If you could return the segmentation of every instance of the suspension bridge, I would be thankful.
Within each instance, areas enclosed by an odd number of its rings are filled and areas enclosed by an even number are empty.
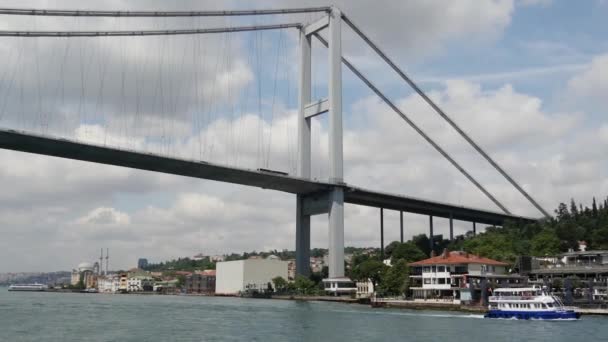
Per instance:
[[[230,183],[296,194],[296,269],[298,274],[309,273],[310,219],[312,215],[328,214],[329,278],[344,277],[344,203],[380,208],[382,245],[383,241],[383,209],[400,211],[401,237],[403,242],[403,212],[429,216],[429,238],[433,241],[433,217],[449,219],[450,239],[453,239],[453,220],[500,226],[510,220],[524,223],[533,222],[538,219],[514,214],[420,127],[342,52],[342,31],[344,26],[365,42],[383,62],[526,199],[547,218],[548,213],[429,97],[402,69],[343,12],[334,6],[290,9],[206,11],[92,11],[0,8],[0,15],[18,17],[139,18],[190,18],[195,25],[194,18],[213,17],[257,17],[308,15],[305,21],[177,29],[158,28],[149,30],[66,30],[60,31],[0,30],[0,39],[19,41],[11,50],[6,65],[15,64],[5,70],[0,81],[0,133],[0,148],[10,150]],[[343,95],[342,70],[343,65],[490,200],[500,211],[468,207],[366,189],[349,183],[344,179],[342,99]],[[170,55],[171,44],[165,39],[158,44],[159,69],[156,81],[144,78],[151,50],[136,50],[135,57],[140,61],[132,67],[136,75],[133,81],[127,78],[125,69],[116,71],[109,77],[105,60],[110,58],[110,46],[97,47],[98,59],[97,86],[92,104],[83,99],[92,91],[87,83],[94,53],[82,44],[75,54],[70,52],[71,40],[115,39],[181,36],[186,37],[220,35],[225,39],[215,45],[225,47],[215,61],[215,74],[219,73],[222,63],[238,65],[238,61],[230,61],[231,34],[246,32],[255,49],[249,61],[258,67],[256,89],[236,89],[238,80],[246,71],[228,73],[226,77],[211,76],[216,82],[207,85],[199,76],[214,67],[200,66],[207,55],[204,49],[207,43],[196,40],[186,41],[196,70],[187,70],[186,53]],[[287,75],[292,64],[298,65],[297,90],[297,139],[295,146],[285,143],[286,155],[296,155],[295,160],[287,158],[290,172],[276,171],[269,167],[270,155],[274,149],[272,131],[257,120],[259,136],[256,141],[257,161],[248,164],[258,167],[238,166],[239,150],[254,150],[254,143],[242,142],[243,127],[235,127],[235,119],[248,120],[247,112],[270,112],[270,127],[277,118],[276,91],[285,88],[289,99],[291,80],[279,81],[279,68]],[[292,63],[287,55],[279,56],[280,49],[289,38],[279,34],[272,84],[273,94],[271,104],[262,102],[262,61],[268,57],[261,32],[272,32],[294,30],[298,44],[298,63]],[[51,49],[60,62],[56,76],[65,83],[52,87],[53,77],[46,83],[40,80],[43,60],[32,56],[35,73],[20,62],[40,50],[39,39],[61,39],[65,46]],[[326,180],[313,176],[313,141],[313,118],[326,116],[327,124],[329,166]],[[209,115],[205,119],[190,108],[181,108],[192,120],[186,128],[176,130],[170,111],[179,111],[187,91],[179,88],[183,82],[171,81],[168,71],[192,78],[192,100]],[[313,65],[313,40],[327,48],[326,75],[327,97],[314,98]],[[214,135],[200,133],[218,121],[223,122],[225,130],[234,141],[223,149],[235,152],[234,162],[213,161]],[[55,127],[58,120],[45,107],[55,108],[59,117],[72,122],[67,128]],[[132,119],[98,117],[109,110],[122,111]],[[122,42],[122,47],[116,58],[125,65],[128,61],[128,43]],[[109,128],[139,137],[122,139],[108,135]],[[63,77],[71,73],[80,76],[72,90]],[[86,139],[56,133],[77,128]],[[34,99],[27,98],[23,90],[30,82],[35,91]],[[70,91],[80,95],[77,105],[65,100]],[[243,103],[230,103],[231,99],[245,93]],[[295,136],[293,129],[284,123],[286,137]],[[178,155],[188,145],[193,151],[190,156]],[[70,63],[72,55],[80,56],[75,66]],[[146,120],[155,122],[144,133]],[[220,116],[221,110],[229,113],[229,120]],[[103,125],[112,119],[117,123],[112,127]],[[104,98],[114,100],[104,109]],[[137,102],[129,107],[128,98],[135,98]],[[105,128],[103,135],[96,134],[100,127]],[[152,96],[145,98],[146,86]],[[217,89],[227,84],[222,94]],[[34,46],[28,45],[28,40],[35,40]],[[5,113],[14,110],[12,118]],[[254,100],[247,101],[252,91]],[[160,70],[163,65],[171,70]]]

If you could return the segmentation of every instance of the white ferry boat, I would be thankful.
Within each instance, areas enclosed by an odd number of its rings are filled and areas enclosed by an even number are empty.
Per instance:
[[[557,297],[549,294],[545,288],[541,288],[537,286],[523,288],[498,288],[493,291],[493,295],[489,297],[489,312],[484,316],[487,318],[504,318],[527,319],[578,319],[580,314],[572,310],[565,308],[561,300]]]
[[[43,284],[14,284],[9,286],[8,291],[44,291],[48,290],[48,286]]]

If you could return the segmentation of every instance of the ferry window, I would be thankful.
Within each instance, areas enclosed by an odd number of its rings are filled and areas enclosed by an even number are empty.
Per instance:
[[[553,305],[552,303],[548,303],[547,305],[550,309],[551,307],[552,309]]]

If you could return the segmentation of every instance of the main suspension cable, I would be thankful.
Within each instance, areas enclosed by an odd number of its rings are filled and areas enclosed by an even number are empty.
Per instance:
[[[347,17],[343,13],[342,18],[347,25],[373,49],[389,66],[423,98],[425,102],[433,108],[435,112],[441,116],[454,129],[479,153],[513,186],[535,207],[546,217],[550,217],[549,213],[543,208],[504,170],[475,142],[436,104],[426,95],[424,91],[419,88],[415,82],[409,77],[368,37]]]
[[[430,144],[445,158],[482,192],[496,205],[507,214],[511,214],[512,213],[487,190],[456,161],[420,128],[387,97],[349,61],[344,57],[342,57],[342,62],[362,81],[393,110]],[[323,37],[316,33],[315,36],[325,47],[328,47],[328,42]]]
[[[277,15],[322,12],[329,12],[332,7],[325,6],[321,7],[314,7],[275,9],[247,10],[230,10],[208,11],[113,11],[91,10],[60,10],[38,9],[4,8],[0,8],[0,14],[7,15],[41,16],[86,17],[208,17],[231,16]]]
[[[293,28],[302,28],[302,23],[287,23],[283,24],[261,25],[228,27],[193,29],[169,30],[139,30],[117,31],[14,31],[0,30],[0,37],[104,37],[127,36],[150,36],[173,35],[198,34],[209,34],[269,30]]]

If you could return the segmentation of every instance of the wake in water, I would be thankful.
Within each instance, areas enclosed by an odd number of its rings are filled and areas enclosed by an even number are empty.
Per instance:
[[[333,312],[339,313],[362,314],[372,314],[383,315],[402,316],[419,317],[442,318],[456,318],[479,319],[483,319],[485,315],[471,314],[437,314],[425,313],[407,312],[385,311],[372,311],[338,310],[330,310]]]

